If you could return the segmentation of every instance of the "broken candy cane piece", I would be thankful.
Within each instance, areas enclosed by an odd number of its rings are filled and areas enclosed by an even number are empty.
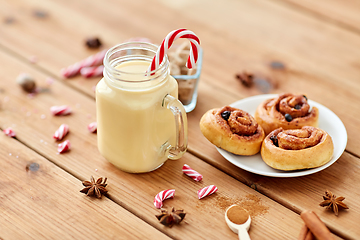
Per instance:
[[[53,138],[59,141],[63,139],[65,135],[66,136],[68,134],[69,130],[69,126],[66,124],[62,124],[56,132],[54,133]]]
[[[174,197],[175,189],[167,189],[169,190],[164,190],[158,193],[155,197],[154,201],[154,205],[155,207],[160,209],[163,205],[163,200],[167,199],[172,198]]]
[[[62,69],[61,72],[61,73],[65,78],[69,78],[74,76],[80,73],[81,69],[85,67],[90,67],[100,65],[103,61],[104,58],[107,51],[108,50],[103,50],[82,60],[67,67]]]
[[[198,198],[200,199],[210,195],[216,192],[219,189],[214,185],[210,185],[208,186],[203,188],[199,190],[198,191]]]
[[[91,123],[87,126],[88,130],[92,133],[96,133],[97,131],[97,122],[93,122]]]
[[[51,113],[56,116],[62,116],[67,115],[71,113],[71,109],[70,107],[66,105],[61,105],[63,106],[52,106],[50,109]]]
[[[69,140],[65,140],[65,141],[59,144],[58,145],[58,151],[59,153],[63,153],[70,150],[71,145]]]
[[[185,164],[184,165],[182,168],[183,173],[192,178],[193,180],[197,181],[201,181],[203,177],[201,174],[191,168],[190,167],[189,165]]]
[[[102,65],[98,66],[92,67],[85,67],[80,70],[80,74],[84,77],[87,78],[103,76],[103,74],[104,66]]]
[[[6,136],[11,137],[15,137],[16,135],[16,134],[13,129],[9,127],[9,128],[4,129],[3,131]]]

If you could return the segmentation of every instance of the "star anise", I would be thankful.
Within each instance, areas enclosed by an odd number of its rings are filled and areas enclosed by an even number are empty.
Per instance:
[[[347,205],[346,204],[342,202],[345,198],[346,197],[337,197],[336,199],[336,196],[332,194],[332,192],[328,190],[325,191],[325,196],[323,196],[324,201],[320,203],[320,206],[325,207],[327,208],[325,209],[330,209],[334,212],[337,217],[338,215],[338,210],[341,209],[349,209]]]
[[[165,209],[161,209],[161,214],[157,215],[156,216],[160,223],[166,226],[171,227],[175,224],[179,224],[184,218],[186,214],[184,211],[185,210],[175,210],[173,207],[170,213]]]
[[[249,73],[248,73],[244,71],[244,72],[236,74],[236,78],[246,87],[248,87],[252,86],[253,82],[253,76],[254,78],[253,74]]]
[[[104,179],[104,182],[102,177],[98,178],[95,182],[95,180],[92,175],[89,181],[83,181],[82,183],[85,187],[80,192],[84,193],[88,196],[95,196],[98,198],[100,198],[108,192],[108,191],[105,187],[108,185],[106,184],[107,178]]]

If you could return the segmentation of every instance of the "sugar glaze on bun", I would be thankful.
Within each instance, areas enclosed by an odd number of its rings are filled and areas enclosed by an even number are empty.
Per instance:
[[[300,129],[285,130],[281,128],[276,129],[266,136],[261,148],[261,156],[265,163],[271,167],[276,169],[289,171],[290,170],[296,170],[313,168],[321,166],[325,164],[331,160],[333,154],[334,148],[332,140],[329,134],[325,131],[315,127],[305,126]]]
[[[305,126],[312,126],[317,127],[318,125],[319,110],[313,106],[311,110],[307,99],[305,95],[297,95],[290,93],[284,93],[275,98],[268,99],[261,103],[257,108],[254,116],[256,121],[261,125],[264,130],[266,135],[272,131],[276,129],[281,127],[284,129],[299,129]]]
[[[228,106],[222,108],[212,109],[206,112],[202,117],[200,121],[200,129],[204,136],[212,143],[218,147],[235,154],[240,155],[254,155],[260,151],[261,144],[265,136],[265,134],[262,128],[249,113],[239,109]]]

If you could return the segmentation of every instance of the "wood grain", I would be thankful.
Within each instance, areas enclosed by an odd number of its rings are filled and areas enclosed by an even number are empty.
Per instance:
[[[336,162],[330,167],[318,173],[307,176],[295,178],[272,178],[264,177],[244,171],[236,167],[224,159],[209,142],[209,146],[202,145],[203,152],[213,156],[206,161],[237,179],[278,202],[299,213],[303,210],[311,210],[316,212],[332,231],[347,239],[357,239],[359,235],[359,230],[356,226],[358,221],[360,220],[359,215],[360,210],[356,203],[359,198],[359,193],[355,192],[351,189],[357,189],[353,179],[357,179],[359,175],[358,158],[346,153]],[[345,196],[344,202],[352,207],[348,210],[340,211],[338,218],[333,213],[319,206],[326,189],[330,190],[337,196]],[[197,157],[207,158],[203,155]]]
[[[219,239],[235,237],[233,233],[227,228],[224,219],[225,208],[236,202],[246,205],[253,213],[253,224],[250,233],[253,239],[261,239],[265,234],[274,238],[281,236],[289,238],[298,234],[302,223],[300,217],[295,213],[280,205],[197,158],[188,153],[179,161],[169,161],[156,171],[146,174],[128,174],[117,169],[100,156],[96,144],[96,134],[89,133],[86,128],[88,122],[90,122],[95,114],[95,100],[81,94],[67,86],[56,81],[51,87],[51,91],[47,93],[41,93],[30,99],[16,84],[13,80],[18,73],[18,68],[28,72],[41,82],[47,76],[23,64],[16,59],[0,52],[0,64],[6,63],[8,67],[4,72],[0,73],[0,78],[7,80],[0,82],[0,88],[4,90],[0,94],[0,99],[4,100],[0,114],[0,128],[3,129],[10,126],[17,132],[17,139],[23,143],[81,180],[88,179],[91,175],[95,177],[104,176],[108,177],[108,183],[109,197],[115,202],[124,207],[142,219],[156,227],[171,237],[184,239],[205,238]],[[152,206],[154,197],[158,192],[172,188],[176,189],[175,199],[163,202],[165,207],[184,208],[187,213],[186,220],[181,226],[176,226],[171,229],[161,226],[154,215],[160,212]],[[51,137],[53,133],[61,123],[67,123],[70,127],[70,134],[65,138],[71,141],[72,149],[67,154],[56,154],[56,144]],[[50,115],[49,109],[52,104],[67,104],[73,107],[73,115],[62,117],[55,117]],[[204,180],[199,183],[193,181],[182,173],[181,168],[185,162],[204,175]],[[201,200],[197,200],[197,190],[213,183],[220,189],[215,195]],[[282,223],[275,226],[271,223],[280,221]],[[44,119],[40,118],[43,113],[47,117]],[[209,227],[213,230],[208,231]]]
[[[304,11],[308,13],[313,15],[314,17],[321,18],[325,21],[329,21],[334,24],[339,24],[343,28],[360,34],[360,27],[359,29],[360,19],[360,14],[359,16],[360,9],[360,5],[359,1],[353,0],[340,1],[338,0],[330,0],[326,1],[322,0],[318,1],[307,1],[309,0],[301,1],[286,0],[282,2],[293,4],[292,6],[300,11]]]
[[[222,100],[223,105],[248,96],[264,93],[257,87],[249,89],[243,87],[235,78],[235,73],[245,70],[253,72],[262,79],[273,79],[277,84],[277,88],[264,89],[272,93],[289,92],[301,92],[306,94],[312,99],[328,107],[340,117],[349,131],[348,151],[360,156],[360,151],[357,147],[360,143],[356,131],[350,131],[360,124],[360,120],[345,107],[350,102],[360,102],[360,88],[358,84],[360,73],[360,36],[324,21],[314,18],[276,1],[263,2],[259,1],[229,1],[225,4],[215,1],[197,1],[193,3],[187,1],[177,4],[166,1],[154,1],[147,10],[138,7],[145,4],[144,0],[130,1],[108,1],[102,2],[81,0],[77,1],[54,1],[34,0],[28,1],[14,0],[12,4],[4,4],[3,13],[16,19],[14,24],[0,24],[0,31],[4,33],[0,41],[3,46],[26,59],[34,55],[38,57],[37,66],[58,77],[61,68],[80,60],[96,52],[88,50],[84,44],[85,37],[92,35],[100,35],[107,48],[135,36],[146,36],[158,44],[166,33],[177,27],[187,26],[199,35],[204,49],[204,63],[201,81],[213,86],[216,91],[226,93],[231,97]],[[78,77],[65,82],[93,97],[93,87],[100,78],[88,80]],[[218,100],[216,95],[212,94],[206,100],[206,105],[197,104],[204,113],[208,108],[213,108]],[[268,66],[273,61],[282,62],[287,68],[283,71],[275,71]],[[42,9],[48,13],[48,18],[38,19],[33,16],[34,9]],[[355,104],[352,109],[360,112],[360,106]],[[68,14],[73,17],[69,18],[62,17]],[[207,91],[200,87],[199,92]],[[150,30],[149,26],[157,26]]]
[[[150,5],[145,0],[127,1],[107,0],[103,1],[15,0],[11,2],[0,0],[0,17],[5,20],[0,23],[0,107],[0,128],[11,126],[17,131],[19,140],[79,179],[86,179],[91,175],[106,175],[114,181],[110,195],[111,199],[174,238],[190,238],[194,236],[235,237],[222,223],[223,207],[215,206],[222,199],[228,204],[251,195],[259,198],[270,210],[266,215],[256,216],[250,234],[255,239],[262,239],[265,234],[276,239],[279,232],[288,238],[296,236],[302,227],[297,215],[236,181],[237,179],[297,213],[304,209],[314,210],[334,232],[346,238],[359,238],[360,234],[354,223],[358,222],[359,209],[355,201],[359,196],[354,185],[358,178],[358,159],[360,155],[358,133],[360,105],[359,85],[360,67],[360,36],[339,24],[307,13],[281,1],[191,1],[152,1]],[[80,77],[58,81],[48,87],[45,79],[50,76],[60,80],[59,69],[97,52],[85,48],[84,41],[87,36],[99,35],[107,48],[134,36],[146,36],[158,44],[171,29],[185,26],[199,34],[204,50],[204,62],[199,91],[198,106],[189,115],[189,151],[215,167],[211,167],[189,154],[177,162],[169,162],[153,173],[140,175],[125,174],[106,162],[97,152],[96,136],[87,132],[86,125],[95,120],[95,108],[92,88],[100,78],[87,80]],[[274,93],[293,91],[305,93],[310,98],[328,107],[340,117],[348,130],[349,138],[347,152],[333,166],[322,172],[310,176],[287,180],[263,177],[246,172],[233,166],[221,157],[210,143],[201,135],[198,125],[200,117],[208,109],[229,104],[245,97],[263,93],[265,90]],[[153,196],[160,190],[179,185],[182,193],[170,203],[177,207],[187,207],[187,221],[182,226],[171,229],[161,228],[153,216],[156,212],[151,204]],[[226,190],[211,198],[203,204],[187,206],[195,197],[191,195],[200,185],[195,183],[184,185],[188,179],[183,177],[178,170],[184,162],[208,172],[207,178]],[[345,196],[351,210],[341,212],[338,218],[318,206],[323,191],[328,188],[336,194]],[[51,89],[34,97],[28,96],[13,82],[19,72],[28,72],[36,77],[38,85]],[[69,123],[71,134],[67,137],[73,144],[73,149],[65,155],[56,155],[56,143],[50,138],[61,123]],[[270,79],[277,85],[266,89],[258,87],[245,88],[234,77],[235,73],[244,70],[254,72],[260,79]],[[49,106],[68,103],[74,110],[74,115],[60,118],[50,116]],[[268,67],[273,60],[285,64],[285,70],[276,70]],[[213,235],[200,229],[209,229],[210,225],[217,233]],[[43,18],[36,15],[34,11],[43,11],[48,14]],[[274,229],[272,222],[281,220],[281,224]],[[218,172],[217,168],[234,177],[234,179]],[[34,55],[38,59],[34,65],[29,62]],[[309,6],[309,0],[299,4]],[[276,216],[274,208],[282,214]],[[323,2],[312,3],[313,7]],[[328,10],[315,9],[323,13]],[[336,9],[336,3],[329,8]],[[208,222],[212,217],[216,222]],[[145,196],[141,194],[146,189]]]
[[[168,237],[123,208],[105,197],[98,199],[91,198],[79,192],[83,188],[80,181],[14,139],[0,133],[0,160],[1,166],[0,209],[1,213],[0,224],[0,238],[8,240],[13,239],[130,239],[138,238],[143,239],[170,239]]]

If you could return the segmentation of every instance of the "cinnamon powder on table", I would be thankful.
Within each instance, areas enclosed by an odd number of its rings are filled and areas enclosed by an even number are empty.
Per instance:
[[[199,201],[197,205],[197,208],[199,208],[205,211],[213,209],[214,207],[223,210],[225,210],[232,205],[235,204],[240,206],[247,211],[249,215],[253,218],[267,213],[269,209],[269,207],[263,205],[261,199],[255,195],[251,194],[249,194],[244,197],[236,198],[224,195],[216,194],[218,195],[214,195],[207,197],[206,201]]]

